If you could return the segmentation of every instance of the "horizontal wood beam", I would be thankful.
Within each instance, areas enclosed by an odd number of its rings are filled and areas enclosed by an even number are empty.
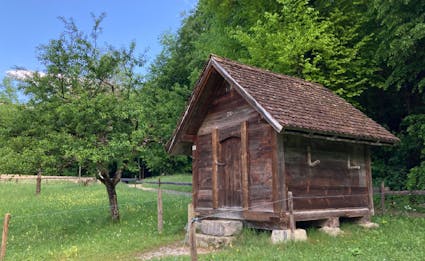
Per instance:
[[[196,139],[196,135],[193,135],[185,134],[183,135],[182,136],[181,141],[184,142],[189,142],[193,143]]]
[[[332,217],[359,217],[366,216],[370,215],[370,211],[369,208],[344,208],[340,209],[328,209],[312,210],[298,211],[294,211],[294,215],[295,221],[302,221],[317,220],[324,219]]]

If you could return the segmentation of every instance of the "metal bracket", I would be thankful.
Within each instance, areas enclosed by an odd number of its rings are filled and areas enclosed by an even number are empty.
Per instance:
[[[351,162],[350,155],[348,155],[347,165],[348,169],[352,170],[357,169],[355,170],[360,170],[360,166],[358,165],[351,165]]]
[[[227,165],[225,164],[227,163],[223,163],[216,161],[216,165],[221,166]]]
[[[307,162],[310,167],[314,167],[318,165],[319,163],[320,165],[320,160],[316,160],[313,162],[312,163],[311,156],[311,149],[309,145],[307,148]]]

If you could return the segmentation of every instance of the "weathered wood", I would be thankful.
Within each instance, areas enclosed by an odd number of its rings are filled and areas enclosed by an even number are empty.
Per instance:
[[[246,121],[257,116],[257,114],[252,108],[247,105],[238,108],[234,108],[230,111],[224,112],[219,112],[207,115],[201,127],[198,132],[198,135],[203,135],[212,132],[215,128],[222,129],[228,128],[236,125],[235,124],[239,125],[241,122]]]
[[[161,182],[159,178],[158,181],[158,188],[157,205],[157,213],[158,229],[158,233],[160,233],[161,235],[163,228],[163,210],[162,195]]]
[[[199,181],[198,162],[198,155],[197,144],[196,139],[194,140],[194,144],[192,147],[192,198],[193,206],[191,207],[196,208],[197,206],[198,197],[199,185]]]
[[[385,211],[385,185],[383,180],[381,183],[381,208],[383,214]]]
[[[249,206],[249,168],[248,147],[249,142],[248,137],[248,125],[247,121],[244,121],[241,125],[241,160],[242,170],[241,168],[242,174],[242,186],[243,206],[244,210],[248,210]]]
[[[218,160],[218,154],[219,146],[218,139],[219,141],[218,133],[218,129],[214,129],[212,133],[212,184],[213,208],[218,208],[218,164],[217,166]]]
[[[2,235],[1,249],[0,256],[0,260],[4,260],[4,258],[6,254],[8,234],[10,218],[11,218],[11,214],[9,213],[5,214],[4,223]]]
[[[237,137],[232,136],[220,142],[219,153],[219,162],[217,162],[218,168],[218,196],[219,200],[218,207],[242,207],[242,193],[241,160],[241,140]]]
[[[181,139],[184,142],[188,142],[193,143],[195,140],[196,139],[196,135],[184,134]]]
[[[272,177],[272,195],[273,209],[275,213],[280,213],[281,209],[280,194],[279,182],[278,165],[278,149],[277,145],[278,141],[277,135],[278,135],[270,126],[269,131],[269,133],[271,141],[272,147],[272,167],[271,171]]]
[[[196,230],[195,223],[193,220],[189,223],[190,225],[190,236],[189,240],[190,244],[190,250],[191,260],[193,261],[197,261],[198,259],[197,253],[196,238]]]
[[[35,194],[38,195],[41,193],[41,179],[42,173],[41,169],[40,169],[37,174],[36,185],[36,190]]]
[[[193,203],[189,203],[188,206],[187,212],[188,216],[188,219],[187,224],[189,228],[191,221],[192,223],[193,218],[195,218],[195,213]]]
[[[288,189],[294,193],[294,206],[295,210],[300,210],[357,207],[368,207],[373,211],[373,205],[370,205],[369,195],[367,167],[366,157],[363,145],[353,144],[348,143],[344,144],[314,139],[307,139],[303,137],[290,135],[284,136],[285,148],[285,166],[287,174],[286,179]],[[314,153],[314,160],[320,160],[320,164],[313,167],[309,166],[306,151],[309,146]],[[361,169],[352,170],[347,168],[347,160],[349,154],[351,158]],[[342,197],[330,197],[339,195]]]
[[[368,147],[366,146],[364,146],[365,154],[365,160],[366,174],[365,172],[366,177],[368,190],[369,196],[369,203],[368,205],[372,216],[373,214],[374,216],[374,210],[373,195],[373,191],[372,176],[371,165],[370,152]]]
[[[292,240],[294,235],[295,229],[295,223],[293,201],[293,196],[291,191],[289,191],[288,194],[288,203],[289,221],[289,225],[291,232],[291,238]]]
[[[315,220],[324,219],[337,216],[340,217],[346,217],[350,218],[355,217],[361,217],[370,215],[370,210],[367,208],[342,208],[340,209],[332,209],[312,210],[298,211],[294,211],[294,217],[296,221],[302,221]]]
[[[280,210],[281,212],[285,212],[287,208],[287,204],[286,197],[287,193],[286,178],[285,158],[284,147],[284,142],[283,135],[279,134],[278,133],[277,139],[278,156],[277,158],[278,162],[278,166],[279,188],[279,199],[281,200],[280,205]]]

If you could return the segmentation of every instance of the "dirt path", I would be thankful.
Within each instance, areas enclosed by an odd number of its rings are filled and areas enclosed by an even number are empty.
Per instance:
[[[181,195],[189,197],[193,196],[192,195],[192,193],[186,192],[177,191],[173,190],[162,189],[162,192],[167,194],[176,195]],[[130,184],[127,186],[140,189],[144,191],[158,192],[156,188],[151,188],[143,187],[143,185],[141,184],[133,185],[135,184]]]
[[[157,249],[147,252],[143,253],[135,258],[138,260],[149,260],[157,258],[157,259],[160,258],[174,256],[188,256],[190,255],[190,251],[189,247],[185,246],[184,246],[180,243],[181,244],[177,243],[175,244],[161,247]],[[197,253],[200,254],[205,254],[213,252],[213,250],[206,249],[202,248],[197,248]]]

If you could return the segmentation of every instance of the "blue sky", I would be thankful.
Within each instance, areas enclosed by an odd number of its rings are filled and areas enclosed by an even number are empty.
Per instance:
[[[93,25],[90,13],[98,15],[105,11],[106,17],[102,23],[103,31],[100,41],[108,43],[116,47],[126,46],[134,39],[137,44],[137,49],[141,53],[148,48],[147,55],[148,61],[152,61],[160,51],[159,38],[164,32],[175,32],[180,26],[184,13],[188,14],[196,5],[197,0],[60,0],[0,0],[0,80],[5,76],[5,72],[15,66],[21,66],[31,70],[43,70],[42,64],[38,64],[36,47],[58,37],[63,30],[63,23],[57,19],[60,15],[66,18],[74,18],[77,26],[88,33]]]

